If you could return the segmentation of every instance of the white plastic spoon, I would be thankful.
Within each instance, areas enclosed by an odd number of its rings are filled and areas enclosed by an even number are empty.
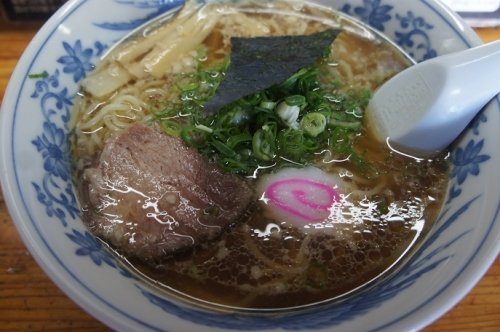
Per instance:
[[[480,109],[500,92],[500,40],[485,45],[442,56],[416,64],[401,72],[382,85],[375,93],[368,105],[367,114],[368,120],[380,138],[387,140],[390,146],[402,152],[417,156],[425,156],[443,150],[456,139]]]

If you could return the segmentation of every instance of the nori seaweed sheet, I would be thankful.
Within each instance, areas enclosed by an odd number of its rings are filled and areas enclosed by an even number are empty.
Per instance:
[[[204,106],[205,112],[209,114],[214,114],[224,106],[243,97],[262,90],[284,81],[300,69],[310,65],[324,54],[327,48],[334,40],[340,31],[339,29],[328,29],[321,32],[309,35],[266,37],[245,38],[235,37],[231,38],[232,47],[229,67],[215,94]]]

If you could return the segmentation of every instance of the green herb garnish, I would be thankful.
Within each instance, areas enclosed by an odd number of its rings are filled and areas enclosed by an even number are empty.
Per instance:
[[[335,78],[329,77],[326,58],[321,58],[299,69],[280,82],[260,90],[255,90],[251,93],[222,106],[216,113],[206,114],[206,102],[214,96],[228,69],[228,60],[208,67],[201,65],[196,72],[179,76],[176,84],[179,96],[177,101],[167,103],[157,116],[163,130],[169,135],[181,137],[187,144],[197,148],[199,152],[227,171],[243,175],[252,175],[256,168],[293,162],[305,165],[316,162],[323,151],[328,150],[336,160],[348,158],[364,173],[370,176],[377,172],[353,147],[354,138],[359,135],[362,128],[363,111],[369,100],[370,92],[364,89],[341,92],[342,84]]]
[[[50,75],[45,71],[41,73],[30,74],[29,73],[28,78],[33,79],[43,79],[48,77]]]

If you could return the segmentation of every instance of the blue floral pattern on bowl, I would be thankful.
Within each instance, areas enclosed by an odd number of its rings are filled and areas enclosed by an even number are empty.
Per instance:
[[[419,61],[425,60],[436,56],[437,52],[432,46],[428,34],[434,27],[430,24],[426,22],[425,18],[415,15],[413,11],[409,11],[404,14],[398,13],[394,13],[394,6],[388,4],[384,4],[381,0],[363,0],[363,4],[359,6],[354,6],[350,3],[343,5],[340,10],[352,16],[356,17],[379,31],[384,32],[386,24],[395,18],[399,21],[399,29],[395,31],[394,35],[392,39],[408,53],[413,58]]]
[[[147,1],[143,0],[116,0],[117,3],[133,7],[139,9],[153,9],[153,11],[138,18],[129,21],[111,22],[95,22],[94,24],[100,28],[118,31],[125,31],[127,32],[140,26],[145,23],[166,12],[178,6],[182,5],[185,2],[181,0],[151,0]]]
[[[69,239],[79,246],[75,253],[78,256],[88,256],[97,266],[101,266],[103,263],[111,267],[119,270],[122,275],[128,278],[133,278],[133,275],[126,269],[116,262],[116,257],[112,255],[110,251],[106,250],[103,243],[90,233],[86,231],[83,233],[77,230],[73,229],[71,233],[66,233]]]
[[[72,74],[74,82],[78,82],[82,79],[86,77],[86,73],[94,69],[94,65],[91,61],[92,56],[100,56],[106,48],[106,46],[97,41],[94,45],[95,50],[91,48],[82,49],[82,44],[80,40],[77,40],[73,46],[63,41],[63,46],[67,54],[58,58],[57,62],[64,65],[63,72],[68,74]]]
[[[364,292],[363,296],[351,297],[340,303],[334,303],[322,306],[312,314],[308,312],[295,312],[287,315],[257,318],[238,314],[214,314],[179,304],[156,293],[133,276],[119,263],[102,242],[74,223],[78,219],[79,209],[71,181],[68,137],[70,114],[77,86],[66,82],[78,82],[90,72],[114,38],[106,40],[88,40],[67,38],[58,45],[60,54],[54,60],[55,66],[44,70],[38,79],[29,81],[32,87],[31,99],[37,103],[44,120],[40,131],[34,134],[30,141],[43,164],[44,175],[31,183],[37,199],[49,217],[55,217],[63,228],[66,239],[72,243],[75,256],[89,261],[101,269],[106,269],[130,280],[135,286],[139,295],[165,312],[201,325],[222,328],[254,330],[267,328],[296,329],[316,329],[339,325],[380,306],[413,285],[422,276],[432,271],[450,258],[449,249],[463,243],[463,239],[471,230],[466,230],[443,242],[440,237],[479,200],[479,196],[469,197],[459,205],[453,204],[461,199],[465,186],[481,174],[481,170],[492,159],[486,150],[482,128],[488,124],[488,117],[482,112],[471,125],[471,135],[454,150],[451,156],[452,170],[450,174],[450,189],[444,210],[427,242],[429,245],[417,251],[398,273],[390,276],[385,281]],[[435,22],[420,16],[411,10],[400,10],[393,0],[364,0],[337,3],[337,9],[356,17],[381,31],[391,31],[389,36],[419,61],[436,56],[438,52],[429,35],[435,27]],[[114,22],[98,21],[91,23],[100,29],[122,32],[126,32],[179,5],[181,0],[115,0],[120,6],[133,8],[140,11],[133,19]],[[146,322],[140,324],[153,330],[163,328],[153,328]],[[440,243],[430,250],[433,243]]]
[[[352,16],[356,16],[364,22],[376,29],[383,32],[385,29],[384,25],[392,19],[391,12],[395,8],[391,5],[383,4],[381,0],[363,0],[363,5],[354,7],[349,3],[347,3],[341,7],[341,11],[342,11]]]

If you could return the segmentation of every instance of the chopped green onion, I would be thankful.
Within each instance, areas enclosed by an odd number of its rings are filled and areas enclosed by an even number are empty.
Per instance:
[[[253,153],[256,158],[264,161],[268,161],[273,159],[275,155],[275,148],[276,132],[268,125],[264,125],[262,128],[256,131],[253,136],[252,143],[252,149]]]
[[[213,131],[214,130],[204,125],[200,124],[196,124],[195,127],[200,130],[208,133],[212,133]]]
[[[199,87],[199,83],[197,82],[189,82],[185,83],[181,82],[178,82],[177,85],[178,88],[183,92],[195,90]]]
[[[319,71],[317,67],[312,66],[308,68],[303,68],[298,71],[289,78],[284,82],[278,85],[277,88],[285,93],[285,95],[289,95],[295,93],[304,94],[309,91],[312,91],[319,88],[319,82],[317,78],[319,73]]]
[[[231,123],[238,126],[241,125],[245,124],[249,120],[250,116],[246,110],[242,109],[238,109],[234,112]]]
[[[198,129],[194,126],[190,125],[186,125],[188,126],[183,127],[180,134],[181,138],[188,144],[192,146],[198,146],[204,142],[206,133]]]
[[[259,106],[265,109],[272,110],[274,109],[277,103],[272,101],[262,101]]]
[[[46,78],[50,75],[45,71],[40,73],[30,74],[29,73],[28,78],[33,79]]]
[[[251,105],[259,105],[263,99],[263,95],[260,93],[258,92],[251,95],[244,97],[242,100],[246,102]]]
[[[289,128],[280,132],[279,139],[279,149],[280,155],[293,160],[296,162],[302,162],[306,160],[308,155],[312,152],[316,151],[320,145],[317,139],[312,138],[306,136],[302,130],[297,130]]]
[[[234,149],[237,145],[242,144],[240,143],[248,142],[252,141],[252,135],[249,134],[251,133],[245,132],[243,133],[231,136],[227,139],[227,142],[226,142],[228,146]]]
[[[254,93],[226,105],[215,114],[209,116],[204,110],[204,102],[210,98],[224,76],[228,61],[213,65],[201,64],[196,72],[178,75],[176,85],[178,96],[177,100],[155,105],[159,111],[153,113],[165,133],[172,136],[180,136],[187,144],[197,148],[199,152],[224,170],[235,174],[250,175],[260,165],[280,164],[291,162],[306,165],[314,161],[318,152],[327,149],[338,159],[349,158],[353,164],[368,176],[376,176],[376,167],[364,161],[364,155],[356,152],[352,144],[362,126],[363,111],[370,96],[369,90],[351,89],[346,92],[337,89],[343,84],[331,76],[327,70],[321,70],[322,66],[327,66],[326,62],[316,64],[299,70],[284,82]]]
[[[257,166],[257,164],[253,164],[253,163],[246,160],[245,161],[241,161],[234,158],[222,158],[219,162],[220,166],[227,171],[238,174],[242,174],[244,175],[254,171]]]
[[[306,103],[306,99],[304,96],[300,95],[290,95],[292,96],[287,96],[285,99],[286,104],[289,106],[304,106]]]
[[[281,102],[276,108],[276,112],[281,119],[288,127],[296,129],[298,128],[298,124],[297,120],[299,116],[300,111],[300,107],[298,106],[291,106],[289,105],[285,102]]]
[[[171,120],[163,120],[160,122],[160,126],[164,132],[168,135],[176,137],[180,136],[181,132],[183,128],[181,124],[179,122]]]
[[[352,130],[356,130],[362,127],[362,122],[360,121],[346,121],[338,120],[334,118],[330,118],[328,124],[333,127],[339,127]]]
[[[230,157],[232,157],[236,155],[235,151],[228,147],[227,145],[220,141],[215,139],[211,141],[212,146],[216,149],[223,155]]]
[[[327,121],[325,116],[322,114],[317,112],[313,112],[305,115],[302,119],[300,123],[300,128],[308,134],[313,137],[317,136],[325,130]]]

